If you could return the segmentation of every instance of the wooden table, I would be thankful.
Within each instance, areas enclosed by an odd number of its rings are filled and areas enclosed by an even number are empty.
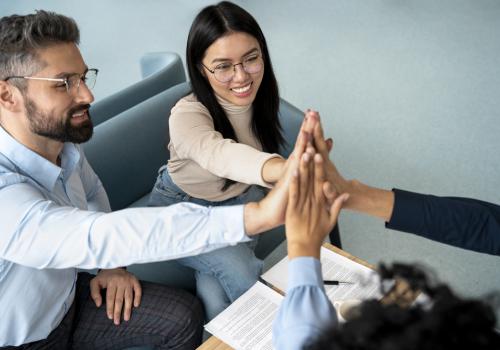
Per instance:
[[[418,294],[411,291],[405,281],[397,280],[396,281],[394,288],[382,298],[381,303],[393,303],[396,299],[400,304],[409,305],[414,301]],[[204,342],[197,350],[235,350],[226,344],[215,336],[212,336]],[[354,261],[371,269],[375,269],[375,267],[367,262],[352,255],[326,242],[323,246],[328,249],[329,249]]]

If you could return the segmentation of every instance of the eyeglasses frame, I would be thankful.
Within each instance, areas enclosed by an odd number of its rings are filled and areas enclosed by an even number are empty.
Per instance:
[[[10,76],[4,79],[4,81],[8,81],[10,79],[24,79],[28,80],[47,81],[64,83],[66,85],[66,89],[67,93],[71,95],[70,88],[70,82],[69,78],[73,76],[79,76],[78,82],[76,86],[76,93],[78,93],[79,89],[81,83],[83,78],[91,71],[95,73],[96,80],[99,70],[95,68],[91,68],[86,71],[82,74],[74,73],[65,78],[52,78],[44,77],[22,76]],[[84,84],[90,89],[87,84],[83,81]]]
[[[242,69],[248,74],[255,74],[261,71],[263,67],[264,63],[262,58],[262,54],[258,53],[258,58],[262,60],[262,68],[258,72],[252,73],[247,72],[245,69],[244,61],[239,62],[235,64],[232,64],[233,72],[232,78],[226,81],[222,81],[218,79],[217,78],[215,74],[216,68],[217,68],[216,66],[213,70],[209,68],[202,62],[201,61],[201,65],[211,73],[214,75],[215,79],[221,83],[227,83],[234,79],[235,74],[236,70],[236,66],[241,65]]]

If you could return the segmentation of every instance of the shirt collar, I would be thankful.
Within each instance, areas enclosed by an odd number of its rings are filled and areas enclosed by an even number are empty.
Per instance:
[[[49,191],[52,191],[59,176],[63,175],[63,179],[66,180],[74,169],[80,158],[80,153],[75,145],[71,143],[65,143],[60,155],[61,161],[61,167],[57,166],[19,142],[9,134],[0,125],[0,153],[3,153],[22,174],[31,178]]]

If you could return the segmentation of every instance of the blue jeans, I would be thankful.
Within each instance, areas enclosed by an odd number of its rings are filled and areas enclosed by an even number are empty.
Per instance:
[[[254,240],[247,243],[242,243],[195,256],[178,259],[178,263],[196,270],[195,274],[198,297],[202,300],[208,321],[213,318],[252,286],[258,279],[262,270],[262,261],[256,257],[253,250],[258,241]],[[245,193],[221,202],[213,202],[190,196],[180,189],[172,180],[165,165],[159,171],[158,177],[150,197],[149,206],[166,206],[182,202],[189,202],[206,206],[225,206],[242,204],[261,199],[264,194],[258,187],[252,186]]]

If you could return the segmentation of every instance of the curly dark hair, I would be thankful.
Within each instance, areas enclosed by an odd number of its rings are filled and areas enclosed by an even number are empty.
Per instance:
[[[38,10],[34,14],[22,15],[13,15],[0,18],[0,80],[4,80],[11,76],[16,76],[31,75],[43,68],[45,62],[40,62],[37,56],[37,49],[44,48],[57,43],[74,43],[78,45],[80,37],[78,26],[73,19],[53,12]],[[25,83],[22,79],[11,82],[21,89],[25,89]]]
[[[483,301],[470,299],[463,299],[453,293],[448,286],[441,284],[433,285],[426,274],[420,268],[402,264],[396,264],[391,267],[380,266],[380,274],[382,279],[399,278],[406,280],[412,289],[424,292],[429,297],[429,302],[408,308],[395,304],[385,305],[375,300],[364,301],[359,307],[353,319],[332,329],[312,344],[305,348],[309,350],[373,350],[427,350],[472,349],[476,350],[489,349],[500,349],[500,334],[495,329],[496,319],[492,306]]]

